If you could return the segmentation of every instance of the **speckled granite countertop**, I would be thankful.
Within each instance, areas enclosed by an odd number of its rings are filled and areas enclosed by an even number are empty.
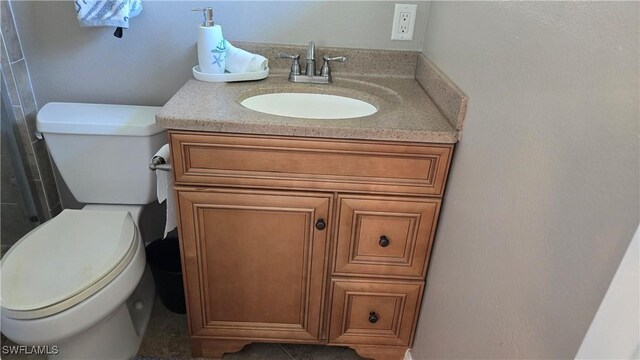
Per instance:
[[[447,100],[463,100],[466,109],[466,98],[450,91],[449,80],[442,82],[442,77],[423,56],[416,53],[383,51],[379,52],[328,48],[324,50],[333,53],[345,52],[354,60],[350,66],[333,69],[334,83],[329,85],[319,85],[292,83],[287,80],[288,62],[276,58],[275,51],[295,52],[297,48],[289,47],[276,48],[246,43],[245,48],[265,54],[269,59],[272,69],[268,78],[259,81],[228,83],[210,83],[191,79],[169,100],[156,116],[156,123],[167,129],[196,131],[352,139],[440,143],[454,143],[458,141],[460,127],[456,125],[455,118],[459,113],[450,114]],[[333,120],[295,118],[271,115],[250,110],[240,105],[241,101],[251,96],[277,92],[306,92],[347,96],[369,102],[378,109],[376,113],[365,117]],[[364,76],[358,73],[358,69],[375,67],[383,61],[391,61],[397,66],[385,68],[378,65],[380,74],[373,76]],[[427,95],[426,89],[433,89],[434,93]]]
[[[272,74],[265,80],[254,82],[228,83],[212,83],[190,80],[160,111],[156,116],[156,121],[160,126],[170,129],[272,135],[287,135],[311,137],[383,140],[418,142],[455,143],[458,137],[457,132],[440,112],[415,80],[353,77],[343,78],[334,75],[334,83],[330,85],[317,85],[289,83],[285,74]],[[375,114],[360,118],[328,120],[294,118],[271,115],[250,110],[240,105],[241,101],[253,95],[285,91],[290,92],[305,92],[340,95],[367,101],[379,109]]]

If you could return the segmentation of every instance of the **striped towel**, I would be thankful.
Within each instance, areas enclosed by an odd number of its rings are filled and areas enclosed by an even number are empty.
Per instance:
[[[77,15],[80,25],[84,27],[103,26],[112,26],[125,28],[129,28],[129,19],[139,14],[142,9],[141,0],[76,0],[75,4]]]

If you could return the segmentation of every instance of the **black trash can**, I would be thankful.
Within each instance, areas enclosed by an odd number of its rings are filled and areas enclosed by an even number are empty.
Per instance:
[[[186,314],[183,279],[182,277],[179,242],[177,237],[167,237],[169,238],[155,240],[146,246],[146,258],[151,270],[162,303],[171,311],[175,313],[182,314]]]

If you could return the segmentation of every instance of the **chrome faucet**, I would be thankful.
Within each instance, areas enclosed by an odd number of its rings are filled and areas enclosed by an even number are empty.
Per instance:
[[[306,75],[309,76],[315,76],[316,74],[315,48],[315,43],[312,41],[310,41],[307,49],[306,64]]]
[[[300,55],[279,54],[277,58],[285,58],[292,59],[291,69],[289,75],[289,81],[301,83],[328,84],[332,82],[331,70],[329,63],[332,61],[345,62],[347,57],[335,57],[323,56],[324,61],[319,74],[316,74],[315,43],[312,40],[308,46],[307,51],[305,73],[301,74],[301,67],[299,61]]]

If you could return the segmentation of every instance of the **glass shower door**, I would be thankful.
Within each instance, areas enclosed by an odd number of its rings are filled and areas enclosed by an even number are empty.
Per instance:
[[[0,107],[0,130],[1,134],[0,145],[0,247],[2,255],[23,236],[39,224],[35,203],[26,172],[27,162],[21,156],[19,139],[16,135],[14,127],[16,123],[3,77],[0,81],[2,88]]]

